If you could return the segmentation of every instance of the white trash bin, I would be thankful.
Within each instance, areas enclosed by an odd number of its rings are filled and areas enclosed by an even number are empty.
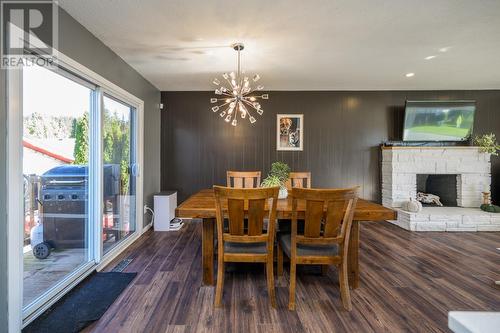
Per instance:
[[[170,223],[175,217],[175,210],[177,206],[177,191],[164,191],[158,193],[154,195],[154,231],[170,231]]]

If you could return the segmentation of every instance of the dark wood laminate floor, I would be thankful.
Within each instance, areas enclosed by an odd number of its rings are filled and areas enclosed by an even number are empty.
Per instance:
[[[352,292],[353,310],[349,312],[344,311],[341,304],[336,270],[332,267],[326,276],[321,276],[319,267],[305,267],[298,270],[297,293],[297,311],[287,311],[288,293],[288,274],[277,280],[277,293],[278,309],[271,308],[267,299],[264,265],[235,264],[227,268],[224,292],[224,309],[213,308],[214,287],[201,286],[201,223],[190,222],[180,232],[162,233],[148,232],[121,256],[134,259],[125,271],[140,272],[136,279],[99,321],[88,328],[85,332],[436,332],[447,331],[447,311],[452,310],[500,310],[500,287],[494,285],[494,279],[500,280],[500,253],[495,248],[500,247],[500,233],[412,233],[387,223],[364,223],[361,230],[361,287]]]

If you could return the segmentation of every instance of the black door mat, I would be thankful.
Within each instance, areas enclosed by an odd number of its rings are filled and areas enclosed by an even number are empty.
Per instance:
[[[62,333],[79,332],[87,326],[100,318],[135,277],[137,273],[108,272],[106,273],[94,273],[87,278],[21,331],[24,333]]]

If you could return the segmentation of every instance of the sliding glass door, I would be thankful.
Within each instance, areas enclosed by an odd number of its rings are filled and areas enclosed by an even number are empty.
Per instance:
[[[83,84],[76,78],[72,79],[69,74],[63,75],[42,67],[28,67],[23,70],[22,113],[23,136],[22,141],[22,154],[24,199],[23,242],[23,307],[27,307],[36,301],[83,265],[93,260],[90,247],[92,235],[89,218],[89,118],[92,96],[96,89],[89,84]]]
[[[103,188],[103,207],[104,211],[103,228],[103,250],[105,254],[136,230],[136,180],[137,170],[135,146],[135,109],[119,100],[104,94],[103,101]]]
[[[9,72],[9,114],[8,159],[9,187],[9,254],[9,285],[12,291],[9,301],[13,310],[18,309],[26,324],[96,268],[107,263],[137,237],[142,228],[142,181],[139,172],[142,155],[138,148],[140,144],[143,102],[101,77],[64,56],[64,65],[49,68],[33,66]]]

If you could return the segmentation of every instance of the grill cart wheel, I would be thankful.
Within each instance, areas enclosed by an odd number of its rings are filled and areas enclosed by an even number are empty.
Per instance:
[[[44,242],[37,244],[33,249],[33,253],[36,258],[41,259],[45,259],[49,256],[51,251],[50,248],[49,244],[45,242]]]

